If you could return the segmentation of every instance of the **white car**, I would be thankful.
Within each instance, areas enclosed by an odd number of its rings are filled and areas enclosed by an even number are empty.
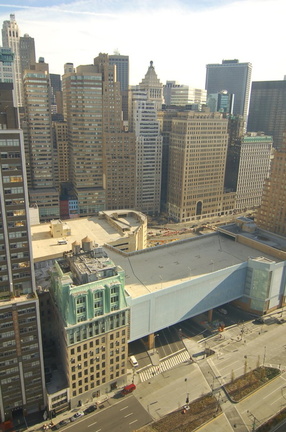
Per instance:
[[[71,423],[72,422],[83,416],[84,416],[84,412],[83,411],[79,411],[73,415],[70,419]]]
[[[62,245],[67,244],[67,240],[59,240],[58,243],[58,245]]]

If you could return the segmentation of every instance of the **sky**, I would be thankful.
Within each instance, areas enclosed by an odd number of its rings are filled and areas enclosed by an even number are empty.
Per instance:
[[[285,30],[286,0],[280,0],[64,0],[10,0],[10,3],[0,3],[0,21],[9,20],[14,13],[22,36],[27,33],[35,39],[36,57],[44,57],[50,68],[51,73],[63,74],[63,65],[68,62],[73,63],[75,67],[82,64],[91,64],[99,52],[112,54],[116,51],[123,55],[129,55],[130,73],[130,84],[134,85],[139,83],[145,75],[151,60],[159,79],[163,84],[168,80],[198,88],[205,88],[206,63],[220,63],[224,59],[237,59],[241,62],[251,62],[253,67],[252,81],[271,80],[282,80],[286,74],[286,56],[283,49],[285,38]]]

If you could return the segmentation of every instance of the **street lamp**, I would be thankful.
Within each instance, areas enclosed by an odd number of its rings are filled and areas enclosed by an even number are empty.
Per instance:
[[[185,378],[186,388],[186,404],[190,403],[189,402],[189,392],[187,391],[188,389],[187,380],[188,382],[187,378]]]
[[[266,355],[266,346],[264,346],[264,350],[263,363],[263,367],[265,365]]]
[[[249,415],[249,417],[252,417],[252,431],[254,432],[256,429],[256,422],[258,422],[258,420],[248,409],[247,412]]]

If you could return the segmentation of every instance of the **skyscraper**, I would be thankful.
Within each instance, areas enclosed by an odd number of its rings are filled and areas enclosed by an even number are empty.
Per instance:
[[[18,129],[17,116],[13,107],[12,90],[12,84],[0,84],[0,120],[1,124],[0,133],[0,168],[1,172],[0,199],[0,213],[1,217],[0,238],[0,295],[1,299],[0,308],[0,327],[1,331],[0,354],[0,422],[18,416],[43,409],[45,405],[43,363],[40,329],[39,305],[35,287],[35,279],[31,248],[31,238],[29,220],[28,196],[22,131]]]
[[[167,81],[163,88],[164,101],[165,105],[170,106],[170,105],[183,106],[194,104],[201,106],[201,105],[206,103],[206,90],[193,88],[186,85],[181,85],[174,81]]]
[[[251,63],[239,63],[239,61],[235,59],[236,60],[223,60],[221,64],[207,64],[206,81],[205,87],[207,91],[207,94],[217,93],[223,90],[227,90],[230,94],[234,94],[234,106],[233,111],[234,115],[242,115],[246,121],[248,107],[251,78],[252,67]]]
[[[73,185],[75,194],[78,201],[79,211],[80,215],[91,215],[105,209],[105,194],[103,174],[102,122],[102,74],[98,72],[94,65],[78,66],[75,72],[69,72],[64,74],[62,78],[63,94],[64,116],[67,122],[69,158],[69,179]]]
[[[181,85],[179,84],[175,81],[167,81],[165,85],[163,87],[163,91],[164,101],[165,105],[170,106],[170,105],[183,106],[187,105],[189,100],[189,86],[185,85]]]
[[[21,69],[21,73],[23,74],[26,69],[30,69],[30,67],[36,63],[35,46],[34,38],[30,37],[28,34],[24,34],[24,36],[20,37],[19,46],[19,50]]]
[[[58,112],[57,101],[57,93],[58,95],[60,91],[61,93],[61,76],[58,74],[50,74],[51,92],[51,108],[52,116],[58,113],[60,110]],[[53,119],[55,118],[53,117],[52,117]]]
[[[262,198],[261,205],[256,214],[256,223],[261,228],[275,233],[284,236],[286,235],[286,173],[285,167],[286,165],[286,135],[284,132],[284,140],[280,148],[275,152],[273,160],[271,164],[271,169],[269,178],[265,180]]]
[[[77,196],[80,215],[92,215],[104,209],[124,208],[134,208],[135,186],[135,136],[124,129],[122,118],[122,102],[120,88],[120,83],[116,81],[115,72],[115,66],[109,63],[109,55],[101,53],[94,61],[94,65],[86,65],[78,67],[75,72],[68,72],[63,77],[64,112],[68,130],[70,170],[69,178],[73,185],[75,195]],[[67,70],[73,70],[73,66],[69,65]]]
[[[128,120],[128,99],[129,77],[129,56],[118,54],[109,55],[109,63],[112,65],[116,65],[116,81],[120,82],[120,87],[122,99],[123,120],[126,121]]]
[[[24,83],[25,107],[25,113],[22,119],[22,125],[25,135],[25,148],[27,164],[28,182],[30,204],[38,204],[40,215],[40,221],[47,221],[59,217],[59,202],[58,179],[56,165],[57,159],[56,150],[53,145],[53,141],[50,102],[50,85],[48,65],[43,62],[35,64],[33,68],[25,71],[23,79]]]
[[[211,113],[207,110],[202,112],[191,111],[187,112],[180,112],[172,121],[172,129],[170,135],[168,185],[167,208],[170,217],[179,222],[185,222],[210,216],[216,216],[224,213],[226,209],[224,202],[224,178],[228,139],[227,129],[228,121],[220,113]]]
[[[15,87],[14,89],[17,106],[21,107],[23,105],[22,96],[22,74],[20,52],[20,33],[19,28],[15,19],[15,15],[11,13],[10,20],[3,21],[2,34],[2,43],[4,48],[10,48],[14,54],[15,81]]]
[[[102,74],[102,114],[103,136],[103,169],[105,182],[106,198],[106,209],[119,209],[134,208],[135,203],[136,170],[135,172],[136,162],[135,135],[124,128],[122,117],[122,99],[120,82],[116,81],[116,69],[114,64],[110,63],[109,59],[109,55],[100,53],[98,57],[94,59],[94,64],[99,72]]]
[[[162,108],[163,98],[163,86],[160,81],[155,71],[155,69],[153,65],[153,61],[150,61],[150,64],[148,68],[147,72],[138,87],[142,91],[146,92],[148,101],[152,101],[155,102],[155,106],[157,110],[161,109]]]
[[[244,135],[240,138],[232,145],[228,149],[225,180],[225,185],[226,189],[236,191],[236,201],[235,208],[240,211],[257,207],[261,204],[262,193],[265,179],[269,176],[270,165],[272,150],[272,137],[259,133],[252,132]]]
[[[207,104],[210,109],[211,112],[221,112],[231,114],[233,114],[234,95],[230,94],[225,90],[222,91],[214,94],[209,94],[207,100]]]
[[[172,128],[172,121],[178,114],[179,110],[176,107],[172,108],[167,108],[163,110],[159,111],[157,117],[160,124],[160,128],[163,140],[162,143],[162,164],[161,187],[161,211],[166,211],[166,210],[168,179],[169,152],[170,140],[170,136]]]
[[[286,129],[286,80],[282,80],[278,81],[268,81],[254,82],[252,83],[247,130],[250,131],[263,131],[264,133],[273,137],[273,143],[275,148],[280,148],[283,143],[283,134]]]
[[[52,123],[53,135],[54,143],[54,147],[56,148],[58,159],[59,179],[59,183],[67,182],[69,180],[68,169],[68,144],[67,127],[67,123],[63,121],[56,121]]]
[[[5,83],[14,83],[15,79],[14,70],[14,55],[11,50],[10,48],[0,48],[0,82]]]
[[[133,119],[132,128],[136,137],[136,209],[147,214],[158,214],[160,210],[161,182],[162,160],[162,143],[163,139],[160,130],[160,125],[157,119],[157,113],[156,102],[148,99],[146,92],[134,87],[132,90],[132,99]]]

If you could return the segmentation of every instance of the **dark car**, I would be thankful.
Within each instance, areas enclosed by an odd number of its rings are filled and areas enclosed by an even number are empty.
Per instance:
[[[70,424],[70,419],[65,419],[61,421],[60,421],[58,425],[60,426],[64,426],[68,424],[69,422]]]
[[[91,405],[83,411],[85,412],[83,413],[88,414],[94,412],[97,408],[97,406],[95,405]]]
[[[255,324],[264,324],[265,322],[263,317],[259,317],[257,318],[252,322]]]
[[[59,423],[57,424],[53,426],[52,426],[51,430],[54,431],[58,430],[62,427]]]

